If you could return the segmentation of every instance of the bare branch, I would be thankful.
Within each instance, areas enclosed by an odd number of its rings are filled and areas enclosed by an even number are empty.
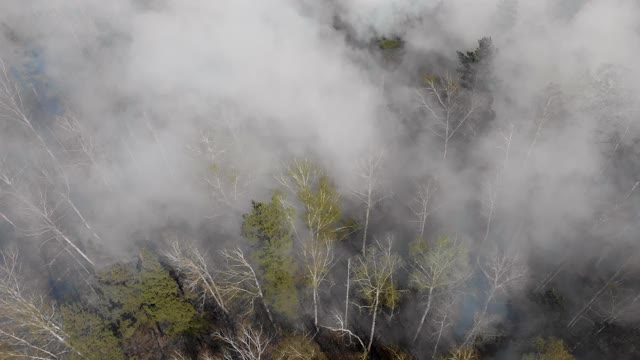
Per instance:
[[[327,276],[329,272],[334,265],[334,256],[331,244],[328,240],[315,241],[310,239],[303,244],[302,251],[302,257],[306,260],[304,261],[306,273],[305,276],[309,282],[312,290],[314,313],[314,326],[318,328],[318,311],[320,300],[319,291],[321,287],[327,280]]]
[[[489,306],[498,296],[512,288],[517,284],[524,280],[526,273],[526,268],[522,265],[520,257],[516,254],[509,254],[496,245],[483,263],[478,262],[478,266],[487,281],[487,288],[485,291],[485,298],[484,307],[474,320],[474,323],[465,340],[463,346],[471,344],[482,331],[486,331],[491,324],[491,320],[488,313]]]
[[[214,334],[215,338],[221,341],[226,345],[227,351],[235,355],[235,358],[243,360],[259,360],[264,359],[267,348],[272,339],[265,334],[262,328],[255,329],[245,324],[241,324],[235,334],[221,331]]]
[[[362,248],[361,249],[363,255],[366,255],[367,236],[370,219],[370,215],[373,208],[377,203],[391,195],[382,191],[381,187],[381,172],[384,160],[385,153],[381,150],[376,150],[370,149],[364,158],[359,161],[358,166],[358,174],[362,181],[361,189],[355,190],[352,193],[365,205],[365,222],[363,228]]]
[[[364,256],[358,257],[353,282],[359,288],[359,292],[365,303],[361,307],[370,310],[372,317],[371,330],[366,352],[370,352],[375,334],[376,322],[378,313],[381,308],[386,307],[393,310],[396,306],[400,296],[400,292],[396,287],[393,277],[394,274],[402,265],[400,257],[392,252],[392,239],[390,235],[385,244],[377,242],[377,246],[369,251],[366,257]]]
[[[71,351],[83,357],[73,349],[69,342],[69,337],[62,328],[55,306],[49,304],[41,297],[31,295],[27,293],[24,280],[21,276],[17,250],[0,253],[0,308],[0,341],[8,346],[9,352],[4,354],[1,349],[0,354],[7,356],[22,357],[34,359],[58,359],[64,354]]]
[[[362,349],[365,349],[366,347],[362,339],[346,327],[343,319],[339,314],[335,314],[334,317],[336,320],[337,326],[334,327],[322,326],[327,329],[338,333],[344,336],[346,336],[349,341],[353,339],[357,340],[358,344],[360,345]]]
[[[225,268],[220,271],[220,292],[226,303],[233,301],[239,301],[245,305],[245,315],[255,310],[255,302],[260,301],[265,310],[270,321],[273,326],[275,325],[271,312],[265,300],[261,285],[253,266],[249,262],[240,248],[235,248],[231,250],[224,249],[220,252],[225,262]]]
[[[166,251],[163,254],[175,268],[178,272],[184,276],[186,288],[199,295],[203,305],[209,295],[211,296],[219,307],[226,313],[228,312],[225,306],[221,288],[214,279],[208,267],[207,261],[198,248],[191,244],[182,246],[177,241],[173,243],[171,251]]]

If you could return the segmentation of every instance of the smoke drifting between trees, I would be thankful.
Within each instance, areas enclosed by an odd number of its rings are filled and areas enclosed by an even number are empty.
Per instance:
[[[189,5],[149,1],[79,4],[42,12],[42,25],[26,27],[15,12],[2,22],[0,77],[0,358],[14,359],[511,359],[636,358],[640,309],[637,266],[638,148],[636,71],[625,61],[571,63],[581,71],[566,70],[560,57],[555,71],[531,51],[520,52],[537,8],[514,1],[492,2],[491,25],[452,31],[446,21],[465,18],[456,4],[412,8],[400,1],[395,12],[368,13],[373,5],[359,4],[370,21],[355,15],[354,2],[292,5],[283,0],[267,6],[241,2],[226,6],[197,1]],[[571,25],[595,10],[576,3],[575,9],[546,9]],[[278,24],[292,25],[286,32]]]

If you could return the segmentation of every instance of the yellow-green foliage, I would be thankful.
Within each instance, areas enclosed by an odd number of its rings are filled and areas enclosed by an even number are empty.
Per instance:
[[[328,176],[322,175],[319,179],[318,183],[315,189],[308,187],[302,188],[298,193],[298,198],[304,205],[306,209],[304,216],[307,227],[314,233],[318,240],[336,240],[336,234],[341,215],[340,196]]]
[[[453,349],[448,355],[440,358],[440,360],[479,360],[480,356],[476,350],[470,347],[461,347]]]
[[[402,45],[401,41],[393,39],[388,39],[384,38],[377,41],[377,45],[382,49],[384,50],[393,49],[398,49],[402,47]]]
[[[290,318],[296,318],[299,306],[295,283],[296,262],[292,254],[293,243],[291,235],[290,219],[293,215],[293,210],[283,205],[283,195],[279,192],[274,192],[269,203],[253,202],[252,213],[243,215],[242,234],[248,239],[255,241],[255,250],[252,255],[259,265],[260,273],[264,283],[264,293],[267,304],[277,312]]]
[[[270,353],[272,359],[281,360],[327,360],[327,356],[322,352],[318,344],[307,337],[301,336],[289,336],[282,339],[281,341],[274,345]]]
[[[342,240],[347,239],[351,235],[361,230],[363,226],[355,220],[351,218],[345,217],[341,219],[335,234],[336,240]]]
[[[413,288],[421,292],[429,289],[434,290],[440,288],[453,286],[459,283],[466,278],[469,273],[468,250],[464,245],[445,235],[442,235],[432,244],[423,239],[419,238],[410,244],[409,252],[411,260],[414,265],[414,269],[410,274],[410,283]]]
[[[211,175],[218,177],[228,183],[233,184],[239,181],[240,176],[237,170],[233,169],[234,168],[222,167],[216,163],[211,163],[209,167],[210,176]]]
[[[535,340],[534,344],[536,348],[536,353],[526,354],[523,358],[523,360],[575,360],[574,356],[566,348],[563,340],[551,337],[546,340],[539,338]]]
[[[439,77],[436,75],[431,73],[427,73],[423,75],[423,79],[425,83],[430,84],[431,84],[435,83],[439,81]]]
[[[451,98],[458,94],[460,89],[460,85],[456,79],[448,76],[443,78],[431,73],[424,74],[422,79],[427,86],[432,90],[434,90],[441,94],[441,96],[445,96]]]
[[[397,306],[401,296],[401,292],[394,280],[394,273],[401,267],[401,259],[395,254],[389,252],[381,248],[373,248],[369,250],[365,259],[360,259],[360,263],[355,267],[354,274],[354,280],[358,287],[360,296],[368,306],[372,306],[372,312],[377,299],[379,305],[392,309]]]
[[[414,360],[415,358],[409,353],[398,348],[394,346],[389,346],[391,347],[384,347],[381,351],[383,355],[382,356],[383,358],[393,360]]]
[[[282,183],[290,190],[294,192],[304,209],[302,214],[303,220],[310,232],[313,240],[336,240],[339,235],[341,215],[340,196],[330,178],[326,175],[311,161],[305,159],[303,160],[294,160],[287,170],[282,179]]]

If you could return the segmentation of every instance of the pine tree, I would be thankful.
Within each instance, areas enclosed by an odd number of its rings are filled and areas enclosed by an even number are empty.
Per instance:
[[[293,210],[284,206],[282,193],[275,191],[269,203],[257,202],[252,202],[252,213],[243,215],[242,234],[245,238],[255,241],[255,250],[252,256],[259,266],[264,283],[264,289],[266,301],[276,312],[291,318],[295,317],[298,309],[298,299],[295,287],[295,281],[296,263],[292,255],[293,245],[290,223],[290,219],[293,215]]]
[[[70,355],[74,359],[85,359],[89,360],[112,359],[114,360],[125,359],[121,346],[120,340],[116,336],[112,330],[111,324],[93,312],[82,309],[80,306],[75,305],[71,306],[65,306],[61,309],[63,324],[70,337],[70,341],[73,345],[83,356]]]
[[[484,37],[478,41],[478,48],[472,51],[457,52],[460,65],[458,72],[460,76],[460,85],[465,89],[478,92],[487,92],[491,90],[493,81],[491,70],[491,66],[496,52],[491,37]]]
[[[493,102],[493,91],[497,84],[497,79],[494,77],[492,69],[494,60],[496,54],[496,50],[490,37],[484,37],[478,41],[478,46],[474,51],[457,52],[460,63],[458,70],[460,86],[464,92],[464,101],[465,107],[473,114],[466,123],[464,131],[468,135],[475,135],[485,129],[490,122],[495,119],[495,113],[492,108]]]
[[[150,329],[162,336],[166,335],[171,336],[190,330],[195,323],[196,317],[195,309],[180,292],[177,284],[166,269],[161,265],[156,254],[144,249],[140,254],[137,268],[129,264],[117,264],[98,274],[100,289],[105,295],[110,305],[109,313],[124,341]]]

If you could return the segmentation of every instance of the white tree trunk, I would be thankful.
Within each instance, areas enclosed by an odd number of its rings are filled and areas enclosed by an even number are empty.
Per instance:
[[[365,217],[365,222],[363,232],[362,253],[364,257],[366,254],[366,246],[367,232],[369,223],[370,211],[371,207],[368,202]]]
[[[316,286],[313,286],[313,296],[314,316],[314,325],[317,330],[318,328],[318,290]]]
[[[433,288],[430,288],[429,291],[427,304],[424,312],[422,316],[420,321],[419,326],[413,338],[412,343],[415,343],[419,335],[424,324],[426,318],[430,310],[432,299]]]
[[[444,326],[446,322],[447,314],[445,313],[444,317],[441,323],[440,322],[440,326],[437,339],[435,345],[434,344],[434,349],[432,355],[432,359],[436,359],[435,358],[437,354],[437,351],[442,335],[444,328]]]
[[[372,318],[372,322],[370,332],[370,337],[368,345],[366,351],[367,356],[370,352],[372,347],[373,339],[374,341],[375,330],[379,300],[379,291],[376,291],[376,295],[374,300],[374,304]]]
[[[344,327],[346,328],[348,325],[348,319],[349,301],[350,281],[350,276],[351,258],[349,258],[348,261],[346,289],[345,313],[344,318]]]

